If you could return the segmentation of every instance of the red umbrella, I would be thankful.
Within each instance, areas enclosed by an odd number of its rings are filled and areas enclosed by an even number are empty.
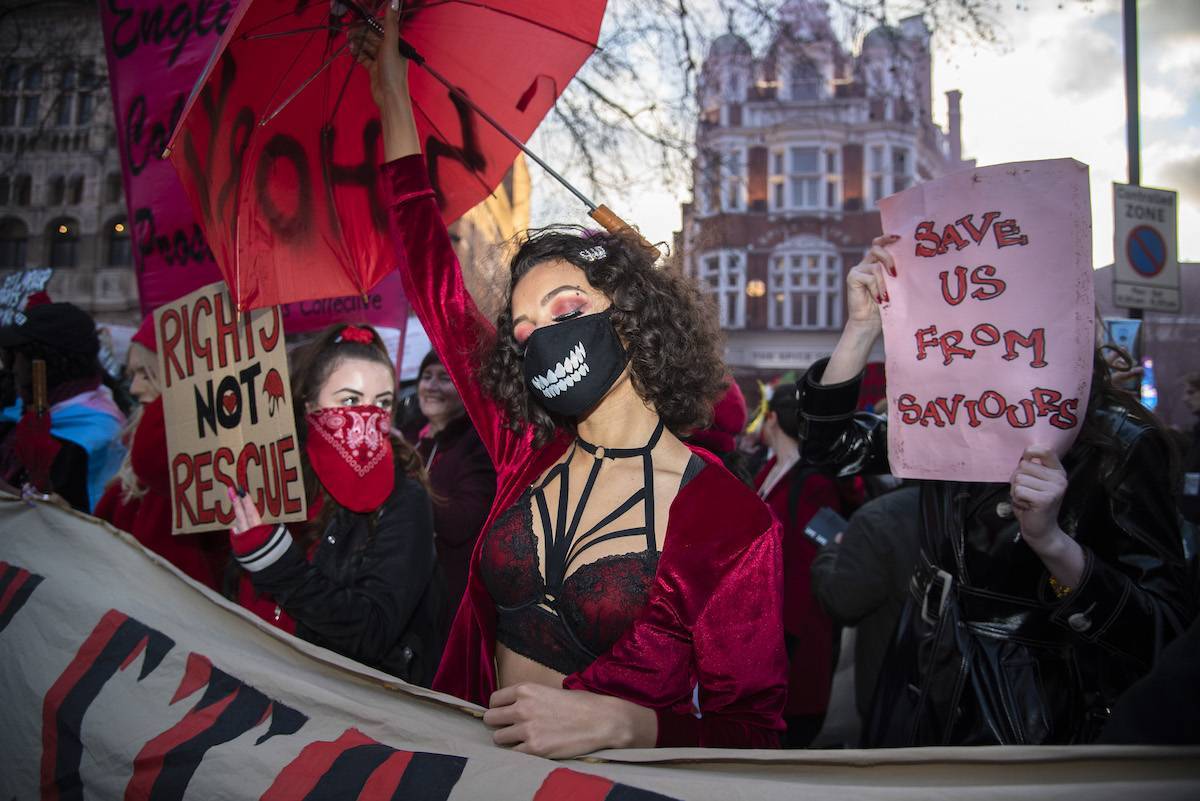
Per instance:
[[[167,150],[205,229],[207,240],[240,308],[256,308],[285,302],[366,292],[395,267],[375,175],[383,157],[379,121],[366,74],[349,53],[347,31],[364,14],[380,15],[384,3],[372,0],[242,0],[189,100]],[[519,142],[526,141],[595,47],[606,0],[426,0],[407,4],[401,15],[401,36],[424,60],[426,68],[409,70],[410,89],[429,170],[446,221],[450,223],[486,197],[500,183],[516,156]]]

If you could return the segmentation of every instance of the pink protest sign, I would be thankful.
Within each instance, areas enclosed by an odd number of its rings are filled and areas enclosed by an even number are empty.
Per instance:
[[[889,406],[889,458],[893,473],[900,477],[1007,483],[1026,446],[1045,443],[1063,455],[1074,441],[1086,410],[1095,341],[1088,166],[1069,159],[1006,164],[962,171],[900,193],[880,202],[883,230],[902,237],[890,250],[896,260],[898,276],[886,278],[891,301],[883,310]]]
[[[100,4],[126,200],[129,211],[142,313],[146,314],[221,277],[174,168],[160,157],[190,92],[232,16],[236,2],[207,0],[108,0]]]
[[[100,4],[129,217],[133,222],[134,256],[137,269],[141,307],[143,315],[222,278],[174,166],[161,156],[189,95],[232,18],[237,3],[230,0],[109,0]],[[355,322],[404,329],[408,309],[398,278],[393,274],[364,295],[307,300],[281,306],[287,332],[313,331],[335,322]]]

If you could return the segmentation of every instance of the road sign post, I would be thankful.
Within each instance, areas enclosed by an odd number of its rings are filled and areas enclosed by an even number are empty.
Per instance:
[[[1169,312],[1181,312],[1180,274],[1177,255],[1177,194],[1173,191],[1130,185],[1114,184],[1114,303],[1119,307]]]

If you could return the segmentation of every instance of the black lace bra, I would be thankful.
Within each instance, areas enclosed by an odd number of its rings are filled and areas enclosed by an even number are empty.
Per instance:
[[[548,473],[544,481],[527,489],[511,507],[501,514],[486,535],[481,554],[481,577],[497,607],[497,640],[511,650],[565,675],[586,668],[597,656],[609,650],[643,608],[656,573],[659,556],[655,538],[652,450],[664,430],[661,421],[647,445],[641,448],[602,450],[578,439],[578,446],[596,456],[573,514],[568,514],[570,457]],[[579,531],[584,508],[596,482],[603,459],[639,457],[643,459],[646,483],[623,503],[586,531]],[[569,571],[584,553],[603,542],[633,537],[644,538],[645,548],[637,552],[608,555]],[[645,505],[645,525],[599,533],[640,503]],[[546,538],[544,575],[540,567],[532,514],[535,506]],[[683,475],[682,487],[705,467],[705,462],[693,454]],[[552,481],[560,481],[557,508],[552,516],[544,490]]]

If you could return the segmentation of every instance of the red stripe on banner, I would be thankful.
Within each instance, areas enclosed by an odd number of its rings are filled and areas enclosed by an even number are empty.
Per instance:
[[[334,741],[324,741],[314,742],[304,747],[300,753],[276,778],[269,789],[263,795],[259,801],[294,801],[308,795],[322,776],[329,771],[336,760],[346,749],[361,745],[373,744],[377,742],[353,727],[344,732]]]
[[[148,742],[134,760],[134,770],[125,792],[125,801],[145,801],[150,798],[156,780],[162,769],[164,757],[174,748],[213,726],[215,721],[238,695],[240,689],[199,711],[191,710],[174,726]]]
[[[109,610],[77,652],[71,662],[44,697],[42,728],[43,742],[41,768],[42,801],[57,801],[59,792],[55,775],[58,753],[58,732],[57,719],[59,711],[66,697],[103,651],[119,627],[129,618],[116,610]]]
[[[411,761],[413,756],[412,752],[404,751],[397,751],[375,770],[364,784],[362,790],[357,797],[357,801],[391,801],[401,780]]]
[[[204,656],[192,652],[188,654],[185,672],[175,693],[170,702],[172,705],[183,699],[188,697],[207,685],[211,679],[212,663]]]
[[[149,635],[145,635],[138,644],[129,654],[121,664],[119,670],[124,671],[145,649],[149,642]]]
[[[31,575],[29,572],[23,569],[17,568],[18,572],[15,577],[9,584],[2,596],[0,596],[0,615],[4,612],[18,591],[29,579]],[[4,569],[9,568],[5,564]],[[1,568],[0,572],[4,572]]]
[[[548,775],[535,795],[532,801],[604,801],[614,785],[613,781],[597,776],[581,773],[565,768],[557,768]]]

